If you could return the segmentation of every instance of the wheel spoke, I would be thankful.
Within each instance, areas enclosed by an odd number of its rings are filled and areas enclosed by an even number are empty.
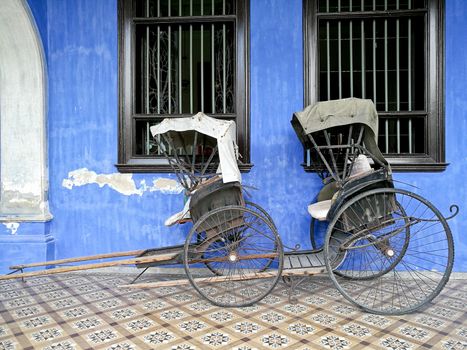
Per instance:
[[[191,284],[201,295],[212,303],[219,306],[247,306],[260,300],[274,288],[280,276],[283,264],[283,256],[282,245],[274,225],[268,220],[266,215],[256,208],[251,209],[239,206],[226,206],[207,213],[196,222],[187,238],[187,243],[195,233],[199,238],[197,245],[201,258],[189,259],[189,249],[186,249],[184,262],[186,272]],[[197,275],[205,275],[210,271],[216,275],[209,278],[197,279]],[[206,281],[214,282],[206,287]],[[236,226],[226,230],[225,228],[232,225]],[[210,232],[202,231],[209,227]],[[221,233],[215,231],[219,228]],[[184,246],[188,248],[188,243]]]

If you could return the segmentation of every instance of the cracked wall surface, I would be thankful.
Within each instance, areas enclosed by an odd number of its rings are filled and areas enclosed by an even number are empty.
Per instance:
[[[11,235],[15,235],[16,234],[18,229],[20,225],[20,223],[16,222],[6,222],[8,223],[3,223],[3,224],[7,230],[9,230]]]
[[[169,194],[177,194],[182,192],[183,188],[178,182],[172,179],[164,178],[154,178],[151,185],[146,184],[146,180],[141,180],[138,187],[133,178],[133,174],[112,173],[110,174],[99,174],[86,168],[81,168],[68,173],[68,178],[62,180],[62,186],[70,190],[74,187],[78,187],[91,184],[97,184],[100,188],[107,186],[121,194],[128,196],[133,195],[142,195],[146,192],[153,192],[157,191]]]

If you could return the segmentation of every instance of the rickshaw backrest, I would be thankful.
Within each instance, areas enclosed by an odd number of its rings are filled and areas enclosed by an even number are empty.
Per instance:
[[[333,172],[341,172],[346,171],[346,175],[350,175],[350,163],[362,152],[357,146],[363,147],[363,135],[366,127],[362,124],[354,124],[352,125],[341,126],[327,129],[312,133],[309,136],[310,140],[309,157],[310,164],[319,168],[328,170],[326,164],[332,168]],[[308,153],[307,155],[307,164],[308,162]]]
[[[204,214],[215,209],[232,205],[244,205],[244,202],[241,184],[237,182],[223,183],[219,177],[217,180],[201,186],[191,195],[190,210],[191,217],[194,224]],[[227,219],[231,220],[232,218]]]
[[[361,174],[362,170],[371,168],[367,160],[373,163],[374,169],[385,168],[390,172],[389,166],[380,151],[376,143],[376,138],[378,127],[378,116],[372,101],[353,98],[340,100],[320,102],[294,114],[291,123],[305,150],[306,166],[310,167],[324,179],[329,178],[339,183],[339,187],[351,178]]]

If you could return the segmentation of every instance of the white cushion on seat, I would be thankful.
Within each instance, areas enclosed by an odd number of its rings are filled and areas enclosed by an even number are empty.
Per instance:
[[[354,161],[353,166],[349,175],[349,179],[360,177],[372,172],[373,171],[366,155],[360,154]]]
[[[189,208],[191,197],[190,197],[185,204],[183,210],[174,214],[167,219],[166,220],[164,224],[166,225],[164,226],[171,226],[175,224],[180,222],[181,220],[190,218],[190,213]]]
[[[330,199],[326,200],[315,203],[308,206],[308,211],[311,216],[316,219],[320,221],[322,221],[326,220],[327,215],[330,209],[332,204],[332,200]]]

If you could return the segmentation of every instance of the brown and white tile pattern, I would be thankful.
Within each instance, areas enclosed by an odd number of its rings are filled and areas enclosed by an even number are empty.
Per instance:
[[[189,286],[170,287],[151,290],[125,290],[117,287],[134,279],[134,274],[100,273],[81,273],[29,279],[25,281],[0,282],[0,350],[31,349],[57,350],[62,349],[130,350],[135,349],[290,349],[382,349],[393,350],[416,349],[467,349],[467,280],[452,280],[441,295],[426,310],[408,315],[391,317],[366,314],[344,300],[326,277],[314,277],[300,285],[296,292],[298,303],[289,304],[286,286],[280,283],[273,292],[257,305],[241,308],[218,308],[205,301]],[[148,280],[171,277],[151,274],[146,276]]]

